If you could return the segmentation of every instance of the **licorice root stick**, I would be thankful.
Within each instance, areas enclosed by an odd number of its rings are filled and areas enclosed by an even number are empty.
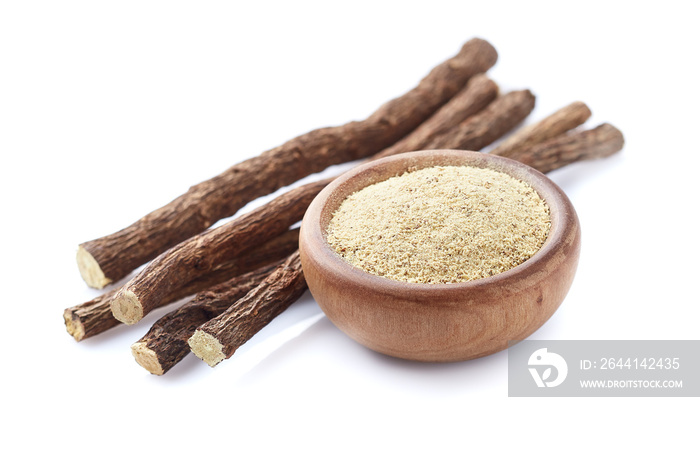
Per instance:
[[[200,325],[187,342],[193,353],[213,367],[223,360],[232,356],[235,351],[301,296],[307,288],[298,251],[291,255],[283,264],[279,266],[261,283],[223,313]]]
[[[520,129],[514,134],[490,151],[491,154],[500,156],[511,157],[521,151],[534,145],[560,135],[586,122],[591,117],[591,110],[582,102],[577,101],[566,106],[538,122]]]
[[[425,145],[423,149],[459,149],[477,151],[489,145],[511,130],[531,113],[535,105],[535,97],[529,90],[511,91],[499,97],[478,114],[464,121],[455,127],[442,134],[435,137]]]
[[[592,129],[581,131],[574,131],[555,137],[543,142],[521,150],[518,154],[512,157],[545,173],[552,171],[566,165],[577,161],[597,159],[609,156],[621,150],[624,144],[624,138],[621,132],[611,124],[604,123]]]

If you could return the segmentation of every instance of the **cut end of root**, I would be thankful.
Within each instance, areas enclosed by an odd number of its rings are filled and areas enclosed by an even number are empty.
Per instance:
[[[101,289],[112,282],[112,280],[106,277],[98,263],[95,259],[86,249],[79,245],[76,257],[79,270],[82,277],[89,286],[97,289]]]
[[[111,309],[114,317],[121,322],[130,325],[140,321],[143,317],[143,308],[138,298],[132,291],[127,290],[125,291],[120,291],[115,297],[111,304]]]
[[[135,342],[131,347],[132,354],[138,364],[154,375],[163,375],[164,371],[154,351],[148,348],[146,342]]]
[[[226,357],[223,352],[223,345],[213,336],[201,330],[196,330],[194,334],[189,338],[188,343],[193,353],[198,357],[206,362],[209,366],[213,367],[225,359]]]
[[[85,329],[81,321],[76,317],[74,317],[74,313],[69,309],[66,309],[63,314],[64,320],[66,327],[67,332],[77,341],[81,341],[85,335]]]

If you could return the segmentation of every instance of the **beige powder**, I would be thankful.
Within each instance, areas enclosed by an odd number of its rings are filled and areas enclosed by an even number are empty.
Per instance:
[[[369,186],[349,196],[334,213],[328,227],[327,241],[335,251],[352,265],[372,274],[396,280],[415,283],[456,283],[492,276],[521,264],[538,251],[546,239],[551,224],[548,206],[529,185],[502,172],[467,166],[437,166],[406,173]]]

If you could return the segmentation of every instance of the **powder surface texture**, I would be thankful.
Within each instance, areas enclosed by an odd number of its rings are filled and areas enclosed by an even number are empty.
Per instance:
[[[528,184],[499,171],[468,166],[436,166],[402,174],[364,188],[347,197],[333,215],[327,230],[327,241],[333,250],[352,265],[372,274],[400,281],[431,284],[464,282],[491,276],[508,270],[524,262],[538,251],[546,240],[551,224],[548,206]]]

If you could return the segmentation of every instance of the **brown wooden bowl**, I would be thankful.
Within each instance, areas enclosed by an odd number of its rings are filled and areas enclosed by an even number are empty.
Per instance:
[[[574,277],[580,252],[580,225],[572,204],[560,188],[540,172],[513,160],[481,153],[450,150],[433,150],[401,154],[365,164],[342,175],[325,188],[312,202],[303,219],[300,236],[300,250],[303,269],[310,291],[329,319],[340,329],[356,341],[371,349],[394,357],[424,361],[460,361],[488,355],[507,348],[508,340],[524,340],[550,318],[566,296]],[[400,174],[410,168],[420,169],[440,165],[465,165],[489,168],[506,173],[531,185],[550,207],[551,228],[543,247],[527,261],[505,272],[486,278],[455,284],[419,284],[403,282],[373,275],[351,265],[333,251],[326,241],[326,230],[332,215],[347,196],[367,186]]]

